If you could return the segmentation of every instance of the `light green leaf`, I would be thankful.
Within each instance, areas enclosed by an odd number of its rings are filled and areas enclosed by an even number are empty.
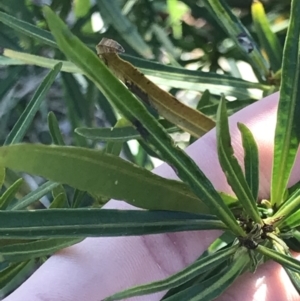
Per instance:
[[[18,201],[18,203],[11,208],[9,209],[12,210],[17,210],[24,209],[29,206],[33,203],[35,202],[45,195],[53,189],[59,185],[59,183],[56,183],[49,181],[43,184],[35,190],[31,192],[24,197]]]
[[[259,178],[259,165],[258,148],[253,136],[251,132],[244,124],[238,123],[238,127],[240,131],[242,137],[242,141],[244,152],[244,158],[245,178],[247,183],[251,191],[253,197],[255,201],[258,201]]]
[[[118,157],[95,150],[76,147],[52,146],[28,144],[21,144],[3,147],[0,147],[0,164],[10,168],[42,176],[50,180],[69,185],[80,190],[110,198],[125,200],[132,205],[147,209],[166,210],[175,210],[193,212],[209,212],[208,208],[198,199],[186,185],[177,181],[162,178],[152,173]],[[40,193],[38,197],[35,192],[36,197],[32,198],[28,196],[13,208],[18,209],[24,208],[29,205],[32,200],[35,200],[42,196]],[[51,183],[49,189],[56,187],[59,184]]]
[[[0,210],[5,210],[12,200],[14,199],[17,192],[24,181],[22,178],[20,178],[14,183],[1,195],[0,200]]]
[[[50,205],[49,209],[60,208],[67,208],[69,207],[68,204],[67,200],[66,195],[65,193],[61,193],[57,195],[56,195]]]
[[[261,91],[256,92],[252,90],[257,89],[266,92],[271,91],[272,86],[264,84],[246,81],[241,79],[225,75],[185,69],[171,66],[163,65],[159,63],[134,57],[123,55],[123,57],[135,66],[147,76],[151,76],[151,80],[158,85],[165,85],[187,90],[203,91],[206,89],[212,90],[214,94],[219,95],[224,94],[233,96],[239,99],[244,99],[250,97],[253,99],[261,99]],[[71,62],[60,60],[56,60],[43,57],[22,52],[18,52],[10,49],[4,49],[3,55],[6,57],[0,57],[0,65],[13,65],[28,64],[48,68],[53,68],[57,63],[62,62],[63,64],[61,71],[72,73],[82,73],[83,71],[77,67]],[[246,89],[252,89],[250,92]]]
[[[226,176],[228,182],[248,216],[249,215],[256,223],[263,224],[259,214],[256,204],[256,202],[246,181],[245,177],[241,168],[236,158],[235,159],[233,148],[232,148],[227,115],[225,103],[224,99],[221,99],[219,107],[217,114],[217,124],[216,128],[217,132],[217,141],[218,155],[221,166]]]
[[[275,33],[272,31],[269,23],[262,3],[258,1],[253,1],[251,8],[252,17],[254,26],[259,40],[267,55],[273,71],[274,72],[278,71],[281,67],[282,53],[282,47]]]
[[[280,264],[286,268],[298,273],[300,272],[300,261],[290,256],[285,255],[266,247],[262,246],[263,245],[258,245],[256,249],[258,252],[262,254]]]
[[[98,128],[79,128],[75,129],[76,133],[85,137],[86,138],[94,140],[111,141],[125,142],[130,140],[137,139],[141,139],[141,136],[137,130],[132,126],[122,126],[124,127]],[[171,133],[178,132],[179,130],[177,127],[169,123],[164,122],[165,120],[159,122],[164,125],[166,124],[166,132]]]
[[[25,262],[11,263],[10,263],[8,267],[3,270],[0,271],[0,289],[2,289],[11,281],[29,264],[31,265],[31,262],[29,261],[23,261]]]
[[[300,208],[300,189],[298,189],[292,193],[289,197],[281,206],[275,214],[271,217],[270,218],[274,220],[281,218],[275,223],[277,227],[279,227],[283,224],[284,224],[286,219],[289,221],[293,220],[293,213],[296,213]]]

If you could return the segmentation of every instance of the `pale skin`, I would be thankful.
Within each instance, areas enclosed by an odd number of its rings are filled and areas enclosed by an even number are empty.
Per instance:
[[[9,301],[81,301],[85,300],[98,301],[107,296],[128,287],[160,279],[178,271],[196,259],[221,232],[216,231],[193,232],[137,237],[103,238],[90,238],[76,245],[61,251],[54,255],[19,288],[4,300]],[[230,118],[231,135],[236,155],[241,162],[243,155],[239,133],[236,126],[237,121],[247,125],[254,135],[259,147],[260,165],[260,190],[259,194],[261,198],[268,198],[272,159],[273,141],[277,106],[278,92],[258,102],[239,112]],[[288,301],[300,299],[285,273],[277,263],[269,262],[258,268],[255,274],[248,273],[242,276],[217,300],[222,301],[259,301]],[[212,130],[187,149],[188,154],[194,159],[219,191],[231,192],[218,163],[216,151],[215,130]],[[153,171],[163,177],[176,178],[173,171],[165,164]],[[289,185],[291,185],[300,180],[300,156],[297,160]],[[155,295],[133,298],[129,300],[150,301],[158,301],[163,296],[162,292]],[[132,207],[122,202],[112,200],[105,207],[123,209]]]

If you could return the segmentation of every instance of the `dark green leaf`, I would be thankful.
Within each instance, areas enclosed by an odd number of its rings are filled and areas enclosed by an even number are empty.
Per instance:
[[[274,151],[271,192],[271,203],[279,207],[283,200],[284,193],[287,185],[297,152],[299,143],[300,88],[300,54],[299,43],[295,43],[295,37],[299,37],[300,33],[300,1],[293,0],[291,10],[290,23],[285,44],[282,71],[282,80],[280,90],[280,97],[277,115],[277,121],[275,133]]]
[[[272,87],[265,84],[250,82],[234,77],[222,74],[210,73],[197,70],[192,70],[161,64],[156,62],[126,55],[121,55],[122,57],[130,62],[146,75],[150,76],[154,76],[153,81],[157,84],[165,85],[181,89],[188,90],[203,91],[207,89],[216,95],[222,95],[222,94],[235,96],[239,99],[251,98],[258,99],[260,98],[259,94],[250,92],[246,89],[253,88],[265,91],[269,91]]]
[[[202,95],[197,105],[197,110],[201,111],[201,107],[202,108],[210,104],[210,98],[211,96],[209,90],[205,90]]]
[[[55,115],[53,112],[49,112],[48,117],[48,125],[49,129],[53,144],[60,145],[65,145],[65,143],[59,128],[59,125]]]
[[[200,283],[196,283],[196,284],[170,297],[165,299],[165,301],[206,301],[215,300],[215,298],[221,295],[236,279],[244,270],[249,263],[249,258],[247,250],[243,249],[236,252],[240,255],[235,257],[232,262],[229,266],[210,278]]]
[[[233,247],[217,252],[211,255],[206,256],[202,259],[200,259],[195,262],[179,272],[169,277],[162,280],[139,286],[131,288],[115,294],[103,300],[107,301],[118,300],[135,296],[150,294],[176,287],[190,280],[204,272],[210,269],[212,269],[217,265],[231,257],[237,250],[237,246],[233,246]]]
[[[57,47],[52,35],[49,32],[35,26],[27,22],[23,21],[18,18],[13,17],[3,12],[0,12],[0,21],[14,29],[19,32],[26,35],[38,40],[39,41],[52,47]]]
[[[47,94],[57,75],[60,71],[62,64],[60,63],[55,65],[53,69],[47,75],[39,86],[35,93],[33,97],[22,114],[5,140],[4,145],[14,144],[21,142],[29,127],[43,100],[46,94]]]
[[[226,226],[214,216],[210,215],[199,215],[187,213],[168,211],[117,210],[101,209],[43,209],[45,210],[25,211],[21,210],[15,211],[0,211],[0,238],[38,239],[43,238],[73,238],[96,237],[103,236],[107,237],[114,236],[126,236],[139,235],[196,230],[226,229]]]
[[[140,35],[135,25],[128,20],[126,16],[123,15],[119,6],[119,3],[115,1],[105,0],[97,0],[96,2],[99,8],[100,13],[104,20],[109,22],[126,42],[138,53],[144,57],[149,59],[153,57],[151,49],[144,41]]]
[[[51,239],[40,240],[10,245],[8,246],[0,247],[0,262],[6,261],[10,262],[19,261],[23,261],[52,254],[57,251],[61,249],[65,248],[81,241],[83,238],[68,238],[70,239],[62,238],[49,238]]]
[[[72,130],[73,133],[76,128],[77,128],[82,126],[83,124],[81,116],[81,108],[84,104],[84,99],[79,97],[77,97],[78,91],[74,94],[74,90],[79,90],[78,86],[73,86],[77,84],[74,82],[74,78],[72,74],[64,73],[61,75],[63,82],[64,86],[63,84],[65,95],[65,99],[68,111],[68,115]],[[81,136],[80,136],[75,133],[73,137],[75,144],[79,146],[85,147],[89,146],[85,138]]]

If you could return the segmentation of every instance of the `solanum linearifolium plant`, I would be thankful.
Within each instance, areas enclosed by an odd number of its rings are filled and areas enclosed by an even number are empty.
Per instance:
[[[132,288],[109,297],[104,300],[116,300],[168,290],[162,300],[213,300],[231,285],[239,275],[247,271],[255,272],[257,266],[270,259],[280,263],[285,269],[296,289],[300,292],[300,262],[291,256],[290,250],[300,250],[299,232],[300,220],[300,187],[298,183],[288,190],[287,186],[299,144],[299,126],[297,122],[300,101],[299,64],[300,52],[298,44],[300,31],[300,2],[295,0],[291,4],[290,23],[284,49],[281,74],[280,99],[278,108],[270,200],[258,200],[259,172],[258,149],[250,130],[244,124],[238,124],[244,149],[244,167],[242,168],[235,157],[231,143],[225,99],[220,98],[216,118],[217,147],[220,164],[235,195],[227,198],[217,191],[192,159],[174,144],[166,129],[130,91],[114,77],[104,63],[72,33],[58,16],[47,6],[43,11],[52,36],[38,31],[36,37],[59,49],[74,65],[58,62],[45,78],[31,101],[0,149],[1,179],[4,179],[4,167],[41,176],[49,180],[32,194],[26,196],[16,204],[9,204],[22,183],[22,179],[17,181],[7,189],[0,199],[0,237],[4,243],[0,247],[0,262],[17,262],[0,271],[0,276],[15,275],[34,258],[48,255],[59,249],[81,241],[86,236],[97,236],[141,235],[181,231],[219,229],[225,231],[196,261],[178,273],[163,280]],[[32,119],[32,113],[38,110],[41,100],[50,87],[59,71],[67,68],[81,72],[92,81],[126,120],[120,120],[116,127],[131,124],[135,126],[134,133],[153,152],[172,167],[183,183],[161,178],[112,154],[112,149],[118,145],[110,146],[103,152],[82,147],[65,146],[54,114],[49,114],[49,128],[54,145],[20,144]],[[228,34],[239,46],[242,53],[247,56],[261,83],[267,83],[278,70],[280,58],[272,54],[276,47],[271,33],[256,19],[256,28],[259,32],[271,65],[271,70],[246,29],[231,13],[222,1],[206,0],[207,9],[213,11]],[[96,197],[121,199],[145,210],[124,210],[86,209],[78,208],[83,190]],[[26,207],[49,191],[53,192],[54,200],[49,210],[25,211]],[[76,189],[72,207],[68,202],[65,191],[60,184],[67,184]],[[261,9],[256,2],[253,8],[253,14]],[[134,181],[137,187],[129,191],[128,187]],[[157,191],[156,195],[146,195],[148,191]],[[39,58],[40,65],[47,62]],[[4,55],[13,53],[3,50]]]

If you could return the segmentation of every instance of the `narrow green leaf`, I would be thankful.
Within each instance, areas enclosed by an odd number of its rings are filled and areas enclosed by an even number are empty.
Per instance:
[[[19,79],[22,74],[22,73],[25,68],[25,66],[14,66],[16,67],[9,68],[7,73],[6,77],[1,80],[0,93],[0,98],[4,97],[7,92],[15,85],[17,80]],[[1,56],[0,59],[1,61]]]
[[[182,291],[186,290],[186,289],[190,288],[196,284],[202,285],[200,284],[213,277],[217,277],[214,279],[217,279],[223,274],[226,269],[227,272],[227,268],[228,264],[227,261],[225,261],[220,263],[216,267],[203,273],[187,282],[168,291],[161,300],[161,301],[166,300],[171,297],[176,295]]]
[[[229,245],[232,244],[235,238],[235,236],[230,232],[226,231],[220,235],[208,248],[203,254],[203,255],[208,254],[212,254]]]
[[[202,95],[198,103],[196,109],[197,107],[197,110],[201,111],[202,108],[210,104],[210,101],[211,95],[209,91],[210,90],[205,90]]]
[[[68,208],[69,206],[67,200],[66,195],[65,193],[61,193],[56,196],[55,197],[51,203],[49,209],[60,208]]]
[[[297,291],[299,295],[300,293],[300,274],[296,272],[284,267],[285,271],[289,277],[290,279],[290,280],[294,286],[294,287]],[[276,246],[276,244],[272,245],[277,252],[282,252],[282,250]],[[288,251],[285,251],[285,254],[290,257],[293,255]]]
[[[103,300],[106,301],[118,300],[135,296],[139,296],[154,293],[168,289],[179,286],[206,271],[213,268],[218,265],[222,262],[230,258],[237,250],[237,245],[229,248],[204,257],[204,258],[196,261],[192,264],[185,268],[179,272],[169,277],[162,280],[139,286],[134,287],[115,294]]]
[[[300,210],[297,210],[297,211],[289,216],[285,217],[285,219],[280,225],[281,228],[284,229],[292,229],[296,228],[300,226]]]
[[[75,73],[82,73],[82,71],[72,63],[67,61],[50,59],[48,58],[30,54],[22,52],[18,52],[10,49],[4,49],[0,54],[6,56],[4,57],[0,57],[1,58],[0,63],[2,63],[5,65],[15,65],[26,64],[38,66],[47,68],[52,69],[56,64],[61,63],[63,64],[61,70],[66,72]],[[7,58],[12,58],[12,60],[8,62]]]
[[[74,89],[74,85],[77,85],[72,74],[64,73],[63,72],[61,76],[62,80],[64,89],[64,98],[66,103],[67,109],[67,114],[69,121],[71,125],[72,133],[73,133],[76,128],[80,127],[84,124],[83,123],[81,115],[81,108],[84,104],[84,99],[79,98],[76,96],[74,96],[74,91],[72,91],[78,89],[78,87]],[[85,138],[74,133],[73,135],[74,143],[75,145],[84,147],[88,147],[88,144]],[[82,102],[80,105],[78,104]]]
[[[19,274],[30,262],[31,261],[26,261],[22,262],[14,263],[9,264],[9,266],[0,272],[0,289],[2,289]]]
[[[209,301],[214,300],[224,292],[236,279],[244,270],[249,263],[249,257],[244,247],[242,250],[238,250],[237,253],[240,256],[235,256],[232,263],[226,268],[212,277],[200,283],[196,283],[196,284],[180,292],[169,298],[166,298],[165,301]]]
[[[147,209],[158,210],[170,210],[209,213],[208,207],[196,197],[188,187],[179,181],[165,179],[118,157],[95,150],[76,147],[52,146],[28,144],[22,144],[0,147],[0,165],[25,172],[32,173],[60,183],[67,184],[77,189],[102,196],[121,200],[125,200],[132,205]],[[29,195],[13,208],[19,209],[27,207],[33,199]],[[47,192],[51,190],[59,184],[51,183],[49,188],[47,185]]]
[[[6,172],[5,168],[1,166],[0,167],[0,188],[2,187],[5,182]]]
[[[161,45],[164,49],[166,55],[170,61],[170,64],[177,67],[181,67],[181,66],[177,61],[178,58],[180,54],[173,44],[170,38],[169,37],[169,33],[168,33],[160,26],[156,23],[152,23],[151,29],[156,38]]]
[[[154,117],[150,114],[142,103],[136,98],[118,81],[101,61],[97,57],[97,56],[75,37],[71,33],[59,18],[48,7],[44,7],[44,12],[49,26],[57,42],[59,47],[68,57],[71,60],[81,68],[84,72],[96,85],[108,99],[127,119],[131,121],[142,134],[147,141],[155,146],[163,156],[168,163],[175,168],[178,175],[182,180],[189,184],[194,193],[203,200],[216,215],[234,232],[238,235],[245,236],[244,232],[229,209],[223,202],[219,195],[207,178],[200,170],[197,166],[183,151],[176,147],[171,139]],[[119,96],[122,90],[122,100]]]
[[[52,47],[57,47],[56,43],[55,42],[51,33],[29,23],[9,15],[3,12],[0,12],[0,21],[4,23],[6,25],[21,33],[31,37],[39,41]]]
[[[7,189],[9,187],[20,178],[20,174],[10,169],[5,168],[5,180],[4,185]],[[21,198],[31,192],[31,189],[28,183],[24,181],[22,186],[20,188],[16,195],[17,198]]]
[[[31,192],[24,197],[18,201],[18,203],[11,208],[9,209],[14,210],[19,210],[24,209],[29,206],[33,203],[35,202],[45,195],[53,189],[59,185],[59,183],[56,183],[49,181],[43,184],[35,190]]]
[[[219,192],[219,194],[224,202],[225,202],[225,204],[232,209],[236,207],[242,208],[242,207],[238,200],[235,196],[230,195],[223,192]]]
[[[244,124],[238,123],[238,127],[240,131],[242,137],[242,141],[244,152],[244,158],[245,178],[247,183],[251,191],[253,197],[256,203],[258,199],[259,179],[259,165],[258,148],[253,136],[251,132]]]
[[[174,39],[181,39],[182,37],[182,23],[181,25],[183,15],[189,11],[189,7],[182,2],[181,1],[173,0],[167,0],[167,5],[169,13],[169,22],[172,27],[172,32]]]
[[[79,208],[85,194],[85,192],[83,191],[81,191],[77,189],[74,192],[73,199],[71,203],[72,208]]]
[[[292,193],[293,194],[289,196],[288,200],[285,201],[278,210],[271,218],[275,220],[278,218],[280,218],[280,220],[279,220],[275,223],[277,227],[280,227],[285,221],[287,219],[291,218],[293,213],[298,211],[300,208],[300,189],[298,189]]]
[[[297,153],[299,142],[299,137],[297,133],[299,133],[300,96],[300,79],[299,75],[300,69],[300,51],[298,42],[295,43],[295,37],[299,38],[300,32],[300,1],[293,0],[291,6],[291,11],[290,22],[284,48],[282,72],[282,80],[280,90],[280,97],[277,114],[277,120],[275,134],[274,150],[273,165],[271,185],[271,202],[278,207],[283,201],[283,197],[295,159]]]
[[[260,1],[256,0],[257,1],[253,1],[251,8],[252,18],[256,33],[257,33],[260,44],[264,49],[268,57],[271,66],[273,71],[274,72],[278,71],[281,67],[282,53],[283,52],[282,47],[276,35],[272,30],[268,21],[263,5]]]
[[[40,240],[29,242],[20,243],[2,247],[0,247],[0,262],[6,261],[10,262],[23,261],[52,254],[57,251],[64,248],[68,247],[81,241],[83,238],[72,238],[68,239],[64,238],[49,238],[51,239]]]
[[[96,2],[99,8],[101,14],[105,21],[108,21],[126,42],[138,53],[144,57],[149,59],[153,57],[152,49],[145,43],[143,39],[140,35],[135,25],[129,21],[127,17],[123,15],[119,6],[119,3],[115,1],[105,0],[97,0]]]
[[[300,296],[300,274],[290,270],[286,268],[285,269],[284,267],[285,271],[289,277],[294,287]]]
[[[280,264],[286,268],[298,273],[300,272],[300,262],[296,259],[290,256],[285,255],[266,247],[262,246],[263,245],[258,245],[256,249],[258,252],[262,254]]]
[[[48,117],[48,124],[49,130],[52,140],[53,144],[60,145],[65,145],[65,143],[63,137],[59,128],[59,125],[55,115],[53,112],[49,112]]]
[[[89,124],[90,118],[91,120],[89,103],[87,102],[86,98],[82,92],[81,89],[80,85],[76,78],[75,78],[73,74],[65,73],[61,75],[63,80],[65,91],[66,89],[66,93],[70,99],[71,104],[72,102],[72,107],[79,119],[84,121],[85,124]]]
[[[98,128],[79,128],[75,129],[76,133],[85,137],[89,139],[105,141],[113,141],[124,142],[135,139],[140,139],[142,138],[138,131],[133,127],[131,126],[122,126],[124,127]],[[178,132],[179,130],[177,127],[168,123],[166,129],[167,132],[170,133]],[[163,120],[159,122],[162,124],[165,124],[164,120]]]
[[[294,251],[295,252],[300,252],[300,232],[298,230],[294,229],[291,232],[291,234],[288,238],[284,239],[285,244],[286,243],[290,250]],[[299,221],[299,218],[298,219]]]
[[[213,16],[223,29],[225,29],[228,34],[236,44],[259,76],[261,80],[267,80],[269,73],[269,68],[268,64],[260,52],[253,39],[248,31],[244,26],[238,17],[234,15],[230,8],[224,0],[205,0],[204,3],[207,8],[211,11],[211,15]]]
[[[43,100],[45,96],[48,92],[55,79],[61,68],[62,64],[59,63],[50,71],[39,86],[29,103],[9,134],[8,135],[3,145],[15,144],[21,142],[29,127]]]
[[[231,76],[222,74],[210,73],[203,71],[195,70],[191,70],[163,64],[153,61],[131,56],[126,54],[121,54],[120,56],[135,66],[146,75],[153,76],[153,80],[157,85],[163,82],[155,77],[163,79],[165,84],[178,88],[194,90],[203,92],[206,88],[205,87],[207,84],[207,89],[212,90],[214,95],[218,95],[224,93],[231,95],[230,90],[235,89],[231,93],[238,93],[234,95],[240,95],[239,98],[245,98],[249,97],[249,93],[250,92],[245,89],[254,88],[268,92],[272,86],[265,84],[252,82]],[[218,84],[229,90],[222,90],[223,92],[219,90]],[[254,95],[250,93],[251,97]]]
[[[0,210],[5,210],[12,200],[14,199],[17,192],[24,181],[22,178],[20,178],[14,183],[4,192],[0,198]]]
[[[104,152],[110,154],[117,156],[119,156],[123,146],[123,142],[122,140],[120,141],[117,140],[113,141],[108,141],[108,143],[106,145]],[[112,129],[121,129],[127,126],[128,126],[129,122],[124,118],[120,118]],[[131,127],[132,129],[134,128],[132,127]]]
[[[210,215],[202,215],[187,213],[168,211],[119,210],[99,209],[47,209],[26,211],[21,210],[13,211],[0,211],[0,238],[9,239],[17,239],[66,238],[73,238],[96,237],[103,236],[107,237],[114,236],[124,236],[155,234],[159,233],[197,230],[226,229],[226,226],[214,216]]]
[[[224,99],[221,99],[219,107],[217,114],[217,124],[216,128],[217,132],[217,141],[218,155],[221,166],[226,176],[228,182],[243,207],[248,215],[257,223],[262,224],[262,221],[259,214],[256,204],[256,202],[246,181],[245,177],[241,168],[236,158],[235,159],[233,148],[232,148],[227,115],[225,103]]]
[[[216,275],[226,267],[227,267],[227,261],[223,261],[213,268],[195,277],[181,285],[175,287],[169,290],[164,296],[161,300],[164,300],[171,296],[176,294],[181,291],[195,284],[196,283],[200,283],[204,281],[210,277],[212,275]],[[225,232],[216,239],[209,247],[197,260],[202,260],[208,256],[213,254],[218,251],[230,245],[231,246],[233,241],[236,237],[230,232],[225,231]]]
[[[230,76],[187,69],[164,65],[156,62],[143,60],[139,58],[122,55],[124,58],[136,66],[140,71],[149,76],[154,76],[152,79],[155,84],[164,85],[181,89],[188,90],[202,91],[206,89],[213,91],[215,95],[220,95],[224,94],[233,96],[242,99],[248,98],[257,99],[261,99],[261,92],[249,91],[246,89],[258,89],[263,91],[266,93],[270,93],[272,86],[264,84],[246,81],[241,79]],[[82,70],[77,67],[71,62],[60,60],[56,60],[43,57],[22,52],[18,52],[10,49],[4,49],[3,55],[6,57],[0,57],[0,65],[13,65],[28,64],[48,68],[52,68],[58,63],[63,62],[62,71],[72,73],[82,73]]]

